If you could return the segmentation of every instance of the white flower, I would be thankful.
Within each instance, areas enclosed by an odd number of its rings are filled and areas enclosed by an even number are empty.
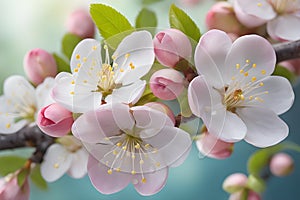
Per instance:
[[[80,42],[74,50],[71,60],[71,68],[72,74],[66,73],[60,73],[56,78],[57,84],[52,93],[54,99],[72,112],[82,113],[86,111],[97,109],[104,101],[108,103],[114,101],[126,103],[136,103],[143,93],[146,82],[139,79],[143,76],[150,70],[155,58],[151,34],[145,31],[135,32],[124,38],[110,59],[108,51],[108,47],[104,45],[106,52],[105,62],[102,62],[101,55],[101,43],[93,39],[86,39]]]
[[[55,181],[61,177],[67,172],[71,177],[76,178],[82,178],[86,174],[87,170],[87,166],[88,154],[86,150],[82,146],[81,142],[72,136],[65,136],[58,139],[58,143],[53,144],[48,148],[43,161],[41,165],[41,174],[44,179],[49,182]]]
[[[93,184],[101,193],[108,194],[114,193],[119,191],[126,187],[131,181],[134,185],[135,189],[142,195],[150,195],[159,192],[165,184],[168,174],[168,168],[177,166],[182,163],[189,153],[191,142],[189,134],[182,130],[175,127],[171,119],[165,113],[152,109],[147,106],[142,106],[130,107],[127,105],[119,103],[102,105],[98,110],[86,112],[82,115],[74,122],[72,130],[74,136],[81,140],[88,150],[90,154],[88,164],[88,174]]]
[[[54,78],[46,78],[44,82],[35,89],[23,76],[14,75],[6,79],[4,83],[4,94],[0,98],[0,133],[6,134],[13,133],[19,130],[23,127],[28,124],[34,123],[37,118],[37,114],[38,110],[49,103],[53,102],[52,98],[50,97],[50,93],[54,84]]]
[[[290,40],[295,40],[300,39],[300,0],[235,0],[234,5],[235,11],[238,19],[245,25],[249,27],[253,27],[262,25],[267,23],[267,30],[271,37],[275,39]]]
[[[226,142],[234,142],[244,139],[249,143],[259,147],[265,147],[273,145],[283,140],[288,134],[288,126],[277,115],[284,113],[290,108],[294,100],[294,94],[291,86],[287,79],[277,76],[270,76],[274,70],[276,60],[274,50],[268,41],[259,36],[253,35],[243,36],[236,40],[233,44],[227,34],[221,31],[216,30],[212,30],[203,35],[195,51],[195,63],[199,76],[194,79],[189,85],[188,94],[189,104],[193,113],[197,116],[202,118],[210,133],[215,135]]]

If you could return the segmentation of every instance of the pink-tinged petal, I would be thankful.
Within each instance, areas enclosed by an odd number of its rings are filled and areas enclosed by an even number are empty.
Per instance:
[[[288,135],[288,131],[289,131],[288,127],[285,122],[278,117],[274,112],[267,109],[260,108],[256,108],[252,107],[253,108],[247,108],[237,109],[237,113],[243,120],[247,127],[247,134],[245,138],[245,141],[255,146],[263,148],[274,145],[280,142],[285,139]]]
[[[235,0],[234,3],[234,9],[237,17],[240,22],[246,26],[250,28],[255,27],[257,27],[264,24],[265,23],[269,20],[273,19],[277,15],[275,11],[273,9],[272,5],[265,0],[260,0],[259,2],[251,0]]]
[[[44,83],[39,84],[36,88],[36,96],[38,108],[41,108],[50,104],[54,103],[54,101],[52,97],[51,98],[51,93],[53,88],[55,84],[55,79],[51,77],[47,77],[43,82]]]
[[[138,80],[133,83],[129,85],[116,89],[113,90],[112,95],[110,95],[104,100],[108,103],[115,103],[120,102],[128,104],[130,103],[134,104],[139,100],[143,93],[145,89],[146,85],[146,81]]]
[[[134,125],[135,125],[135,121],[130,111],[130,107],[128,105],[119,103],[113,103],[111,106],[112,118],[113,116],[114,121],[121,130],[125,131],[133,129]]]
[[[153,173],[145,174],[144,173],[144,180],[143,178],[141,175],[136,175],[136,179],[138,180],[138,183],[133,185],[138,193],[144,196],[147,196],[155,194],[161,190],[165,185],[167,180],[168,174],[168,169],[167,167],[165,168],[160,170]],[[145,179],[145,183],[142,182],[142,178],[144,181]]]
[[[89,156],[88,165],[88,174],[93,185],[98,191],[104,194],[110,194],[118,192],[125,188],[130,182],[132,179],[132,175],[130,174],[120,172],[116,172],[114,171],[110,174],[108,174],[108,172],[109,168],[104,165],[105,164],[99,163],[95,158],[94,160],[93,156]]]
[[[276,39],[293,41],[300,39],[300,16],[293,15],[289,14],[285,14],[287,15],[283,15],[279,16],[271,21],[267,23],[267,31],[272,38]]]
[[[239,38],[234,42],[230,51],[226,59],[226,63],[227,73],[224,74],[228,76],[227,78],[228,80],[233,79],[241,79],[245,84],[251,81],[253,76],[258,80],[269,75],[274,71],[276,60],[275,52],[271,44],[267,40],[262,37],[255,35],[247,35]],[[247,72],[247,75],[244,74]]]
[[[119,68],[124,70],[124,72],[116,71],[116,82],[125,85],[133,83],[139,79],[147,73],[150,69],[154,61],[155,56],[154,53],[154,49],[152,39],[152,37],[150,33],[146,31],[138,31],[140,32],[135,32],[124,38],[113,55],[116,57],[115,63],[117,63]]]
[[[71,177],[76,178],[82,178],[85,174],[86,176],[87,170],[88,154],[85,149],[82,148],[76,151],[76,152],[72,154],[72,161],[69,171],[68,169],[68,173]]]
[[[250,101],[250,99],[245,105],[253,106],[252,105],[272,110],[274,112],[278,115],[279,115],[289,110],[292,105],[294,101],[295,96],[291,85],[289,81],[285,78],[278,76],[269,76],[271,77],[267,77],[259,82],[258,85],[262,82],[262,86],[261,86],[247,94],[246,98],[247,97],[251,96],[255,97],[257,93],[261,95],[258,96],[264,101],[257,101],[254,99]]]
[[[72,160],[72,156],[71,155],[62,145],[58,144],[53,144],[48,148],[46,153],[44,157],[44,160],[41,165],[41,174],[44,179],[49,182],[53,182],[60,178],[61,177],[67,172],[71,165]]]
[[[77,73],[75,69],[80,69],[81,66],[85,63],[92,60],[94,58],[98,61],[98,65],[100,62],[100,66],[102,62],[101,57],[101,49],[100,42],[94,39],[85,39],[78,43],[73,52],[71,57],[70,64],[72,73],[75,74]],[[80,66],[79,68],[77,67]]]
[[[236,173],[229,175],[224,181],[222,186],[224,190],[230,193],[238,191],[242,189],[247,186],[248,177],[244,174],[240,173]]]

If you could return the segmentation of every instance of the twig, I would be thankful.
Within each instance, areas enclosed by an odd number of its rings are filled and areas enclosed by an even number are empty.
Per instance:
[[[297,40],[297,41],[282,43],[277,44],[273,45],[276,54],[277,62],[278,63],[287,60],[298,58],[300,58],[300,40]]]

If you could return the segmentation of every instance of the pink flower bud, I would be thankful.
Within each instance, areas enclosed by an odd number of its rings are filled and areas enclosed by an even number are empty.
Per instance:
[[[234,10],[231,4],[227,2],[223,1],[222,2],[218,2],[211,7],[206,16],[206,25],[209,30],[212,29],[217,29],[222,30],[228,33],[233,33],[238,35],[242,35],[250,32],[250,30],[241,24],[236,17]]]
[[[160,32],[156,34],[153,41],[154,43],[154,51],[156,55],[157,60],[162,64],[169,67],[175,67],[178,62],[182,59],[190,60],[192,53],[192,47],[188,37],[183,33],[180,31],[176,29],[167,29],[165,30]]]
[[[255,192],[251,190],[250,191],[249,189],[248,194],[247,200],[261,200],[261,199],[260,195]],[[242,198],[243,196],[243,192],[246,192],[244,191],[240,191],[235,193],[234,193],[230,195],[229,200],[240,200],[244,198]]]
[[[42,131],[47,134],[54,137],[60,137],[65,135],[69,133],[74,120],[73,119],[72,113],[63,107],[56,103],[53,103],[41,109],[38,114],[37,124]]]
[[[180,72],[173,69],[164,69],[157,71],[151,76],[150,81],[150,88],[154,95],[163,100],[172,100],[177,98],[183,90],[184,88],[184,77]]]
[[[224,180],[223,185],[224,186],[222,186],[224,190],[230,193],[235,193],[241,190],[245,187],[246,187],[248,179],[247,176],[241,173],[235,173],[230,175]]]
[[[95,33],[95,26],[93,21],[88,12],[80,9],[81,10],[77,10],[72,13],[71,14],[67,20],[67,24],[66,24],[68,32],[69,32],[78,36],[84,39],[85,38],[93,38]]]
[[[30,188],[27,176],[24,183],[21,187],[18,185],[17,176],[16,174],[10,174],[5,177],[0,179],[0,199],[3,200],[29,200],[30,192]]]
[[[192,6],[196,5],[202,1],[203,0],[180,0],[182,4],[188,6]]]
[[[224,159],[230,157],[233,151],[234,144],[232,143],[226,142],[221,140],[217,138],[213,135],[208,133],[209,132],[202,133],[204,134],[200,136],[199,140],[196,141],[196,143],[198,150],[204,155],[213,158],[220,159]]]
[[[150,103],[146,103],[145,106],[147,106],[151,108],[162,112],[168,115],[169,117],[172,121],[175,126],[175,117],[173,111],[166,105],[160,102],[148,102]]]
[[[289,175],[293,170],[294,168],[294,162],[292,158],[288,154],[284,153],[278,153],[273,156],[270,163],[270,170],[272,173],[273,174],[280,177]]]
[[[30,81],[34,84],[37,85],[43,82],[45,78],[49,76],[51,77],[55,77],[57,73],[57,67],[56,62],[52,55],[46,51],[42,49],[37,48],[30,51],[25,55],[23,64],[25,72]]]

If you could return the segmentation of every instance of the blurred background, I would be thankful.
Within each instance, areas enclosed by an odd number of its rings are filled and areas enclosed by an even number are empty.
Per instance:
[[[13,74],[24,74],[23,69],[23,58],[26,52],[34,48],[41,48],[51,52],[60,52],[60,45],[61,39],[66,31],[65,22],[69,14],[76,9],[81,8],[88,10],[90,3],[105,3],[111,5],[127,17],[133,23],[136,16],[143,6],[140,0],[66,0],[62,1],[58,0],[28,0],[24,1],[16,0],[1,0],[0,3],[0,77],[0,90],[2,94],[2,84],[6,77]],[[240,142],[235,146],[235,150],[233,154],[229,159],[223,160],[215,160],[207,158],[200,158],[194,145],[188,158],[184,164],[177,168],[170,170],[169,178],[165,188],[160,192],[153,196],[142,198],[147,200],[162,199],[179,200],[186,199],[197,200],[224,200],[229,197],[222,189],[222,183],[225,177],[234,172],[242,172],[246,173],[246,167],[248,156],[256,150],[253,146]],[[91,184],[88,177],[78,180],[72,179],[67,176],[65,176],[56,182],[49,184],[48,191],[42,191],[31,184],[31,200],[77,200],[86,199],[93,200],[142,199],[140,195],[135,192],[133,186],[128,186],[125,190],[113,195],[103,195],[97,192]],[[300,155],[291,153],[296,160],[295,173],[285,178],[271,178],[268,184],[268,188],[262,199],[270,200],[297,199],[300,195],[299,185],[300,183]],[[300,94],[300,86],[294,86],[296,97],[296,101],[292,109],[281,117],[288,123],[290,130],[290,134],[287,140],[300,144],[300,125],[299,121],[300,105],[300,101],[298,97]],[[191,7],[185,7],[179,2],[175,0],[176,4],[188,12],[203,32],[205,31],[204,22],[205,11],[213,2],[208,0],[203,4]],[[158,14],[160,28],[166,28],[168,24],[168,18],[167,16],[170,4],[174,1],[167,0],[147,6]]]

